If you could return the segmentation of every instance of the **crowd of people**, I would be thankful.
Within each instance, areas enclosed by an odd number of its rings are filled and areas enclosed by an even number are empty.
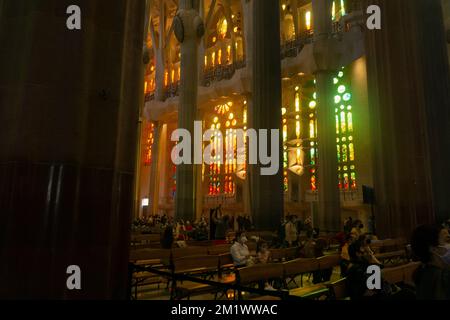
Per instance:
[[[340,244],[341,264],[340,262],[341,277],[346,279],[348,292],[352,300],[404,298],[411,299],[450,299],[450,220],[443,224],[436,226],[432,225],[420,226],[412,233],[411,242],[412,255],[415,261],[421,261],[421,266],[415,274],[414,279],[416,284],[415,288],[399,288],[382,281],[382,290],[368,290],[367,285],[367,280],[370,275],[367,271],[368,267],[374,265],[384,268],[383,264],[379,261],[371,248],[372,242],[378,240],[376,236],[371,233],[365,233],[362,221],[349,218],[344,221],[343,231],[337,234],[335,238]],[[163,248],[171,248],[175,241],[192,240],[215,240],[216,244],[227,243],[227,231],[236,231],[235,236],[230,252],[235,266],[240,267],[269,263],[271,259],[269,248],[278,248],[297,247],[299,251],[299,256],[306,258],[315,258],[323,256],[327,245],[319,236],[320,230],[313,228],[311,218],[301,219],[294,215],[289,215],[281,221],[275,238],[270,243],[257,238],[256,255],[251,255],[247,244],[249,240],[245,232],[253,230],[250,217],[246,216],[240,216],[236,219],[237,228],[233,217],[223,214],[221,206],[210,210],[209,217],[202,216],[199,220],[192,223],[188,221],[175,221],[166,215],[155,215],[135,222],[134,226],[144,227],[153,230],[158,229],[162,234],[161,243]],[[322,270],[313,273],[313,284],[331,280],[332,270]],[[265,282],[260,285],[269,290],[274,290],[274,283]]]
[[[418,227],[411,236],[412,259],[422,264],[414,275],[415,288],[405,286],[401,289],[382,280],[382,290],[369,290],[367,286],[367,280],[370,275],[367,272],[368,267],[375,265],[384,268],[383,264],[377,259],[371,248],[371,242],[377,240],[375,236],[362,233],[363,226],[360,220],[354,221],[348,219],[345,224],[344,231],[345,240],[341,250],[341,276],[347,278],[347,287],[352,300],[383,299],[419,299],[446,300],[450,299],[450,221],[441,225],[426,225]]]

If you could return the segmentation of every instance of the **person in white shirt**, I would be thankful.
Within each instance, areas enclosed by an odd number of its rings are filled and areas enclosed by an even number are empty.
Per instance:
[[[285,226],[285,238],[290,248],[291,247],[292,247],[295,242],[296,242],[298,238],[298,234],[295,222],[295,218],[292,216],[290,216],[288,221]]]
[[[246,234],[243,232],[240,232],[236,233],[236,240],[234,244],[232,246],[230,250],[234,265],[237,267],[243,267],[247,265],[250,260],[251,259],[249,250],[246,244],[248,240],[247,239]]]

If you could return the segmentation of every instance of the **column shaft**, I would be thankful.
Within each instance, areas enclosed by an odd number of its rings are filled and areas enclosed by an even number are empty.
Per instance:
[[[252,69],[252,96],[249,102],[249,127],[257,130],[264,129],[270,130],[277,129],[281,132],[281,74],[280,51],[280,34],[279,5],[278,1],[253,1]],[[260,171],[261,165],[249,165],[249,176],[251,207],[252,216],[255,226],[259,229],[272,230],[277,228],[283,214],[283,177],[281,156],[282,152],[282,136],[280,132],[278,144],[279,154],[279,161],[278,174],[271,176],[263,176]]]
[[[119,0],[112,5],[103,1],[57,1],[47,0],[24,2],[2,1],[0,16],[0,71],[0,221],[0,262],[0,297],[28,299],[123,299],[127,297],[129,237],[133,200],[133,186],[139,105],[144,86],[139,77],[142,67],[142,51],[145,1]],[[72,32],[66,28],[66,7],[71,4],[78,4],[82,10],[82,30]],[[81,269],[82,290],[68,291],[66,268],[71,265],[78,265]]]

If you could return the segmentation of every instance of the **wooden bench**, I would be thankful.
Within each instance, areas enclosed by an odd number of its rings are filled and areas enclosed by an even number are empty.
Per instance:
[[[383,279],[388,282],[392,284],[398,284],[402,283],[414,286],[413,275],[420,265],[420,263],[414,263],[416,262],[404,265],[390,268],[386,268],[382,270]]]
[[[204,246],[200,246],[202,247],[193,247],[179,248],[175,248],[171,249],[171,257],[172,261],[183,257],[207,255],[208,253],[208,247]]]
[[[335,267],[340,265],[341,258],[339,254],[334,254],[332,255],[324,256],[317,259],[319,263],[319,270],[323,270],[334,269]]]
[[[260,264],[252,266],[241,268],[237,270],[236,275],[236,284],[243,286],[251,286],[255,284],[260,284],[265,283],[270,280],[274,280],[277,279],[282,280],[284,275],[283,268],[282,264],[278,263],[271,263],[267,264]],[[242,292],[239,292],[239,298],[243,297],[242,296]]]
[[[302,288],[298,288],[290,290],[289,293],[292,296],[300,297],[300,298],[312,300],[324,300],[328,297],[329,293],[329,288],[324,284],[319,284],[308,287]]]
[[[329,290],[329,299],[332,300],[348,300],[349,296],[347,286],[347,278],[343,278],[339,280],[334,282],[328,283],[327,286]]]
[[[270,256],[273,262],[274,261],[280,261],[278,262],[288,261],[297,258],[299,249],[298,247],[294,247],[292,248],[271,249],[270,250]]]
[[[200,255],[198,256],[188,256],[176,259],[173,260],[172,273],[175,275],[184,275],[199,276],[203,278],[210,277],[218,272],[219,266],[219,260],[218,256],[204,255]],[[189,300],[191,296],[196,295],[209,293],[213,293],[215,289],[210,285],[189,281],[173,281],[172,286],[171,299],[182,299],[186,298]]]
[[[232,244],[222,244],[224,245],[209,246],[207,250],[208,254],[211,255],[218,255],[223,254],[230,253],[231,245]]]
[[[162,269],[167,266],[170,258],[170,250],[162,249],[144,249],[140,250],[132,250],[130,253],[129,261],[137,266],[159,268],[157,269]],[[134,287],[134,292],[135,298],[137,298],[138,292],[138,288],[143,286],[157,284],[159,290],[159,285],[164,282],[164,278],[149,272],[134,272],[132,276],[132,282],[131,286]]]
[[[283,263],[284,279],[286,289],[290,283],[294,282],[297,287],[299,287],[295,280],[296,277],[300,275],[301,277],[300,282],[301,280],[300,286],[303,287],[303,275],[306,274],[311,273],[319,269],[319,262],[317,258],[308,259],[300,258],[302,259],[297,259]],[[285,281],[289,279],[289,282]]]
[[[375,256],[378,260],[384,264],[390,264],[401,263],[406,260],[408,259],[406,250],[397,250],[397,251],[381,253],[375,255]]]

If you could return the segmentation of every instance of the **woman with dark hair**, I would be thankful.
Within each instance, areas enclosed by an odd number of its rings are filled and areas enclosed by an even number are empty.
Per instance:
[[[413,233],[411,243],[412,250],[415,258],[423,263],[417,271],[415,275],[415,279],[417,291],[417,298],[421,300],[450,300],[450,266],[444,262],[442,258],[446,253],[445,249],[440,246],[440,237],[443,226],[425,225],[417,228]]]

